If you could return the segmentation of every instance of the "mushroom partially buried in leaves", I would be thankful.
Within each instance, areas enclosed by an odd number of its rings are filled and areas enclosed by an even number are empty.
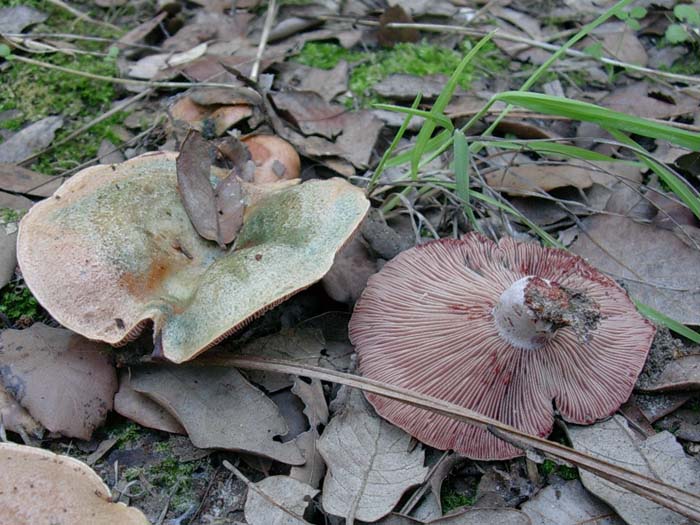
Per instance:
[[[469,234],[461,240],[437,240],[403,252],[370,279],[350,321],[350,336],[359,356],[359,368],[363,375],[448,401],[541,437],[550,434],[553,423],[553,404],[566,421],[584,425],[613,414],[628,397],[643,366],[656,328],[639,314],[623,289],[579,257],[560,250],[504,239],[497,244],[478,234]],[[440,449],[451,449],[473,459],[496,460],[520,456],[523,452],[480,428],[392,400],[371,394],[367,396],[379,414],[423,442]]]
[[[153,323],[156,353],[176,363],[189,360],[268,309],[322,278],[333,263],[334,256],[361,223],[369,204],[362,191],[341,179],[317,180],[266,192],[264,187],[244,186],[243,197],[246,202],[244,222],[232,248],[224,250],[196,233],[177,190],[176,153],[160,152],[143,155],[121,164],[91,167],[75,175],[51,197],[33,207],[19,225],[18,258],[26,283],[41,304],[64,326],[90,339],[120,345],[136,337],[148,323]]]

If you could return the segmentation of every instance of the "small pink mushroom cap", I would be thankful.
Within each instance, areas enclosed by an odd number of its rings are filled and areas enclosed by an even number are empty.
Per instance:
[[[478,234],[469,234],[461,240],[437,240],[403,252],[371,277],[350,321],[350,337],[359,356],[359,370],[364,376],[403,387],[465,407],[537,436],[548,436],[553,426],[553,405],[566,421],[586,425],[613,414],[628,397],[643,366],[656,328],[638,313],[624,289],[577,256],[561,250],[504,239],[497,244]],[[381,416],[428,445],[479,460],[501,460],[523,455],[523,451],[472,425],[376,395],[366,395]]]

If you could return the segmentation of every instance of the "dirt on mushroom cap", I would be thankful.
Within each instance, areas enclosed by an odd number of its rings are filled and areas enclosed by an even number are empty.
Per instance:
[[[478,234],[469,234],[462,240],[443,240],[431,242],[400,254],[372,278],[357,305],[350,324],[350,337],[358,353],[361,374],[456,403],[535,435],[547,436],[553,425],[552,401],[566,421],[585,424],[610,415],[626,400],[643,365],[656,328],[637,312],[623,289],[576,256],[567,252],[503,239],[498,245]],[[518,279],[534,275],[584,293],[600,306],[601,320],[586,342],[581,342],[571,327],[561,328],[543,347],[534,350],[518,349],[502,340],[494,326],[492,312],[502,293]],[[381,415],[425,443],[440,449],[451,449],[474,459],[495,460],[519,456],[523,452],[479,428],[391,400],[368,394],[369,399]]]

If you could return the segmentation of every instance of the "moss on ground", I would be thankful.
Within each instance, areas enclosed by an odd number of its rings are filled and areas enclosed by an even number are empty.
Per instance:
[[[547,477],[552,474],[555,474],[565,480],[573,480],[578,479],[578,471],[575,467],[571,467],[562,465],[557,465],[553,460],[546,460],[538,466],[539,472],[543,477]]]
[[[33,320],[37,320],[40,313],[40,307],[37,301],[23,282],[21,283],[12,283],[4,287],[0,292],[0,311],[9,318],[10,321],[14,323],[22,319]]]
[[[3,129],[15,130],[50,115],[58,115],[64,117],[66,121],[62,129],[57,132],[54,143],[59,141],[80,127],[109,109],[117,94],[114,84],[94,80],[73,74],[10,60],[0,85],[0,111],[19,110],[19,115],[0,124]],[[116,114],[75,139],[40,157],[32,168],[47,174],[56,174],[76,166],[96,156],[100,144],[103,139],[119,141],[112,130],[114,125],[122,122],[127,114]],[[108,53],[110,44],[106,42],[76,41],[71,43],[81,51],[103,55],[57,53],[36,55],[32,58],[60,66],[104,76],[118,76],[115,55]],[[76,20],[72,15],[45,2],[24,2],[20,4],[31,5],[49,15],[48,19],[34,28],[36,32],[50,33],[57,32],[88,36],[95,36],[113,39],[120,36],[107,28]]]
[[[373,103],[382,101],[372,91],[373,86],[391,74],[400,73],[422,76],[438,74],[451,75],[473,44],[466,39],[460,46],[460,52],[424,42],[414,44],[406,43],[398,43],[394,48],[371,51],[359,51],[347,50],[338,44],[319,42],[307,42],[294,60],[306,65],[323,69],[330,69],[336,66],[340,60],[346,60],[353,66],[349,82],[350,90],[360,106],[366,107]],[[500,52],[493,43],[488,43],[470,65],[464,70],[457,83],[463,88],[468,89],[475,77],[482,75],[497,74],[505,70],[509,62]]]
[[[447,492],[443,491],[441,497],[441,501],[443,513],[448,513],[455,509],[465,506],[469,506],[473,505],[475,501],[475,497],[451,491]]]

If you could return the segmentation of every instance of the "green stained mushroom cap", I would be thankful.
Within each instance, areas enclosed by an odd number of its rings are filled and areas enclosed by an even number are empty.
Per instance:
[[[231,249],[225,251],[197,234],[186,213],[177,189],[176,153],[160,152],[143,155],[121,164],[91,167],[75,175],[50,197],[34,206],[21,222],[18,237],[18,260],[26,282],[40,303],[64,326],[88,338],[118,346],[136,337],[148,322],[153,323],[157,353],[174,362],[188,361],[265,311],[321,279],[331,267],[335,254],[356,230],[370,205],[361,190],[341,179],[315,180],[292,186],[249,187],[244,225]]]

